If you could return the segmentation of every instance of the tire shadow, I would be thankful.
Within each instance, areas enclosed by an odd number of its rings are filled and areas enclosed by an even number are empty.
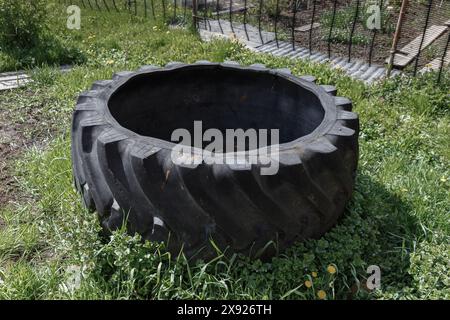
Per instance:
[[[410,266],[410,255],[415,249],[417,239],[423,236],[422,228],[414,212],[413,204],[405,201],[405,197],[400,197],[401,193],[406,193],[408,190],[388,190],[383,184],[364,174],[358,174],[353,198],[348,206],[345,214],[351,218],[352,214],[358,214],[366,223],[363,230],[368,235],[371,242],[368,246],[361,248],[360,257],[369,265],[378,265],[381,270],[381,290],[388,288],[389,291],[399,292],[412,285],[413,278],[409,272]],[[344,223],[349,224],[351,220]],[[366,283],[365,279],[361,284]]]

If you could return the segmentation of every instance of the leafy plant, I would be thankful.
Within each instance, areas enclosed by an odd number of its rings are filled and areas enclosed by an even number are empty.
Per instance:
[[[47,3],[43,0],[0,0],[0,45],[5,48],[18,48],[16,47],[27,49],[31,48],[39,42],[47,26]]]

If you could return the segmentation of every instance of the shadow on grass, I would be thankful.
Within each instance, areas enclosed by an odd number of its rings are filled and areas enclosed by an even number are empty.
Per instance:
[[[365,247],[358,248],[359,253],[367,265],[378,265],[381,270],[381,285],[383,290],[399,292],[412,285],[413,278],[409,272],[410,268],[410,254],[415,250],[416,242],[423,234],[420,224],[414,213],[413,204],[406,201],[393,191],[388,190],[385,186],[368,175],[360,174],[357,179],[354,197],[349,207],[349,211],[357,213],[365,221],[361,236],[367,235],[371,242]],[[344,222],[351,225],[352,220]],[[359,224],[353,227],[358,228]],[[399,190],[399,194],[403,191]]]

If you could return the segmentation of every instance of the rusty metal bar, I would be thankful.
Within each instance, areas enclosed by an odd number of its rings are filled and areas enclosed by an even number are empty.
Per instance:
[[[409,4],[409,0],[403,0],[402,5],[400,10],[400,14],[397,22],[396,29],[393,40],[392,46],[390,51],[390,55],[388,64],[387,73],[387,77],[389,77],[391,73],[393,66],[395,55],[397,51],[397,47],[399,39],[401,34],[401,30],[403,25],[404,19],[408,4]]]

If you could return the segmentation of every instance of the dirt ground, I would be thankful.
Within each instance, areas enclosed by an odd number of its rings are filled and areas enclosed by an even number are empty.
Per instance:
[[[0,160],[1,158],[0,167],[0,206],[3,207],[10,202],[16,201],[15,192],[17,188],[17,183],[12,174],[12,161],[17,158],[21,151],[21,147],[26,144],[26,140],[20,131],[20,128],[13,123],[11,123],[11,119],[7,110],[0,109]],[[2,221],[0,219],[0,226],[2,225]]]
[[[15,95],[25,98],[33,96],[33,91],[25,89],[14,89],[15,93],[8,91],[0,91],[0,189],[0,209],[13,204],[27,196],[19,193],[18,182],[14,174],[14,162],[30,147],[37,144],[41,144],[44,138],[43,134],[44,129],[39,126],[42,115],[42,102],[35,101],[29,105],[17,105]],[[0,227],[5,224],[0,219]]]

